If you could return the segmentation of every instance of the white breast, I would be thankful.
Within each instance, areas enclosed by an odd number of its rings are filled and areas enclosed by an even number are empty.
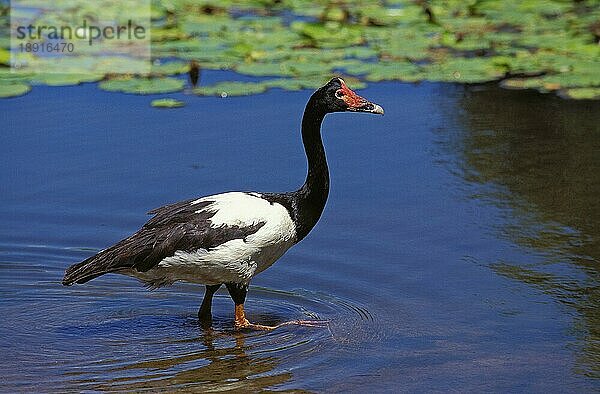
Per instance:
[[[199,209],[196,213],[208,211],[215,214],[209,219],[211,227],[232,226],[247,227],[261,223],[265,223],[259,230],[243,239],[234,239],[209,250],[201,249],[193,252],[177,251],[174,256],[166,258],[148,272],[134,275],[147,282],[152,282],[154,286],[172,283],[178,280],[207,284],[215,284],[232,282],[239,283],[248,283],[252,277],[270,266],[278,259],[294,244],[296,237],[295,226],[286,208],[277,203],[271,203],[256,193],[229,192],[217,195],[209,196],[193,201],[193,205],[208,201],[212,203]]]

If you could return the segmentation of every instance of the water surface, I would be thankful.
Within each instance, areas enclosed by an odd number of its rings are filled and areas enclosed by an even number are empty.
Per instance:
[[[535,93],[500,90],[493,86],[462,87],[453,85],[380,83],[360,92],[385,107],[385,117],[338,113],[327,118],[322,129],[332,175],[330,199],[320,222],[308,237],[253,281],[246,305],[251,321],[267,324],[308,317],[329,320],[328,328],[287,327],[271,332],[237,332],[232,328],[233,304],[224,291],[215,298],[213,331],[202,330],[195,319],[204,288],[186,283],[151,292],[131,278],[108,274],[83,286],[63,287],[60,283],[64,269],[136,230],[147,218],[144,212],[166,203],[228,190],[284,191],[296,188],[304,179],[306,168],[299,133],[300,116],[310,92],[271,91],[259,96],[223,99],[170,95],[188,102],[185,108],[161,111],[148,106],[152,98],[99,91],[94,84],[64,88],[37,87],[25,97],[0,101],[2,133],[0,179],[0,264],[2,387],[5,391],[157,390],[289,390],[340,391],[386,390],[405,391],[588,391],[600,388],[599,298],[600,220],[600,103],[567,101]],[[206,73],[204,83],[223,77],[218,73]]]

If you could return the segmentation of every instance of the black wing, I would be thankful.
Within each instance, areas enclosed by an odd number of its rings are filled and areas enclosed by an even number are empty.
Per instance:
[[[203,201],[192,205],[193,200],[188,200],[158,208],[148,212],[155,215],[142,228],[129,237],[85,260],[69,267],[66,271],[62,284],[69,285],[76,283],[84,283],[106,273],[113,272],[128,268],[144,272],[154,267],[165,258],[174,255],[176,251],[192,251],[200,249],[210,249],[234,239],[242,239],[257,232],[265,223],[261,222],[246,227],[230,226],[223,226],[215,227],[211,226],[210,218],[217,212],[208,210],[198,211],[210,205],[214,201]]]

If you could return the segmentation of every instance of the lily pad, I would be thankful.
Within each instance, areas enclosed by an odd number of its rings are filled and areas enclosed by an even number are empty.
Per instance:
[[[600,99],[600,88],[574,88],[570,89],[567,89],[561,92],[561,96],[568,98],[581,100],[579,99]]]
[[[11,57],[10,52],[3,48],[0,48],[0,64],[2,65],[9,66]]]
[[[151,73],[154,74],[167,75],[184,74],[188,72],[190,67],[189,63],[185,62],[172,61],[172,62],[153,64],[151,69]]]
[[[167,98],[162,98],[164,99],[158,99],[154,100],[151,102],[151,106],[159,108],[177,108],[185,106],[184,102],[179,100]]]
[[[242,74],[256,76],[290,76],[294,73],[287,67],[285,63],[277,62],[278,63],[272,62],[265,63],[253,62],[246,63],[242,63],[236,67],[236,71]]]
[[[26,83],[31,80],[34,76],[34,74],[26,72],[20,71],[11,70],[10,68],[6,67],[0,67],[0,83],[19,82]]]
[[[35,84],[41,84],[51,86],[66,86],[77,85],[84,82],[97,82],[103,78],[103,74],[64,74],[49,73],[45,74],[38,74],[32,77],[32,82]]]
[[[533,88],[543,91],[555,91],[566,97],[591,95],[589,89],[600,87],[600,34],[596,24],[600,17],[600,8],[592,6],[593,1],[535,0],[482,1],[434,0],[425,1],[397,0],[370,3],[356,0],[326,2],[286,1],[266,4],[264,0],[237,1],[159,0],[152,2],[152,55],[156,62],[150,71],[143,59],[111,53],[98,53],[96,47],[79,48],[78,56],[69,60],[26,53],[19,56],[19,62],[45,71],[76,76],[39,76],[23,73],[16,78],[0,71],[0,79],[27,84],[69,85],[109,77],[100,83],[101,89],[139,94],[148,94],[183,90],[184,82],[173,78],[145,78],[187,73],[191,60],[197,61],[203,69],[230,70],[246,75],[274,77],[266,81],[239,83],[232,73],[229,81],[195,90],[197,94],[236,95],[260,93],[271,87],[291,90],[318,87],[317,82],[339,71],[370,82],[389,80],[416,81],[425,80],[470,83],[498,81],[507,88]],[[68,1],[55,2],[49,8],[43,0],[24,0],[28,6],[20,11],[30,14],[35,9],[36,22],[51,25],[74,17],[78,23],[86,12],[94,11],[94,7],[83,5],[74,9]],[[0,64],[9,65],[7,49],[0,49]],[[0,37],[0,48],[9,48],[9,34]],[[101,18],[103,10],[96,10]]]
[[[374,58],[378,56],[378,51],[373,48],[365,46],[352,46],[343,49],[344,56],[352,58],[365,59]]]
[[[543,84],[540,78],[511,78],[505,80],[501,82],[501,86],[508,89],[527,89],[531,88],[538,89],[542,89]]]
[[[27,93],[31,90],[31,86],[27,84],[23,83],[15,82],[10,82],[6,83],[6,82],[0,80],[0,98],[6,98],[15,97],[23,95]]]
[[[364,40],[361,33],[361,29],[356,26],[347,25],[336,22],[319,23],[299,22],[292,22],[291,29],[312,42],[319,47],[324,48],[338,47],[339,48],[361,44]]]
[[[493,59],[489,58],[449,58],[442,62],[425,65],[423,68],[429,80],[448,82],[477,83],[481,83],[496,80],[504,76],[507,70],[504,67],[495,63]]]
[[[192,91],[196,94],[206,96],[218,96],[222,97],[235,96],[242,96],[260,93],[262,93],[266,91],[268,87],[266,84],[258,82],[222,82],[213,85],[198,87]]]
[[[167,77],[157,78],[125,77],[119,77],[100,82],[99,87],[104,90],[108,91],[119,92],[134,94],[145,94],[166,93],[177,92],[183,90],[185,81],[179,79]]]
[[[291,78],[282,78],[272,79],[264,82],[265,85],[271,88],[279,88],[285,90],[293,90],[291,91],[306,89],[317,89],[327,82],[328,77],[323,78],[323,76],[311,76],[313,77]],[[354,78],[347,78],[347,82],[355,89],[359,89],[366,86],[365,82],[360,82]]]

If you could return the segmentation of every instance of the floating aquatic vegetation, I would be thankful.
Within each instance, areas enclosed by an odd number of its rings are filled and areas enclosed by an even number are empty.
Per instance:
[[[316,76],[307,76],[296,78],[281,78],[264,81],[262,83],[269,88],[281,88],[279,89],[294,91],[304,89],[315,89],[327,82],[329,76],[325,75],[318,75]],[[353,77],[349,77],[345,79],[354,89],[358,89],[366,87],[365,83]]]
[[[218,96],[222,97],[235,96],[242,96],[260,93],[266,91],[268,87],[266,84],[259,82],[222,82],[209,86],[202,86],[193,89],[193,92],[198,95],[209,96]]]
[[[561,92],[561,96],[564,96],[568,98],[577,99],[600,99],[600,88],[573,88],[571,89],[567,89]]]
[[[151,104],[152,107],[163,108],[177,108],[185,106],[184,102],[179,100],[167,98],[162,98],[164,99],[157,99],[152,101]]]
[[[0,65],[9,66],[10,64],[10,58],[11,56],[9,51],[3,48],[0,48]]]
[[[341,66],[347,74],[356,75],[363,75],[367,81],[399,80],[411,82],[423,80],[425,75],[420,67],[406,60],[399,60],[381,61],[370,63],[358,62],[354,60],[349,60]]]
[[[320,87],[328,80],[328,76],[318,75],[320,76],[308,76],[297,78],[277,78],[264,80],[257,82],[220,82],[213,85],[198,87],[192,90],[197,95],[226,97],[235,96],[242,96],[262,93],[271,88],[278,88],[292,91],[304,89],[314,89]],[[347,82],[351,84],[354,89],[358,89],[366,87],[365,83],[353,77],[348,77]]]
[[[494,62],[494,58],[484,57],[463,58],[461,57],[452,57],[443,62],[433,63],[425,66],[424,69],[428,79],[435,81],[452,82],[475,83],[480,83],[498,79],[504,76],[507,68]]]
[[[337,72],[356,77],[360,83],[390,80],[413,82],[424,80],[467,83],[498,81],[507,88],[530,88],[542,91],[555,91],[567,98],[596,98],[596,90],[600,85],[600,8],[594,0],[573,1],[551,0],[542,2],[533,0],[484,1],[434,0],[426,1],[394,0],[378,3],[356,0],[312,2],[305,0],[274,2],[267,7],[264,0],[157,0],[152,2],[152,55],[154,62],[149,74],[115,76],[97,72],[82,60],[66,72],[79,75],[71,78],[38,74],[19,79],[18,83],[60,85],[105,79],[98,85],[105,90],[144,94],[183,90],[184,81],[167,76],[188,73],[190,62],[195,60],[201,69],[232,70],[244,75],[273,78],[243,83],[232,80],[209,86],[199,86],[193,92],[202,95],[243,95],[261,93],[270,88],[293,90],[320,86],[317,82]],[[142,67],[139,59],[106,55],[106,61],[117,68]],[[31,57],[28,61],[45,68],[64,66],[47,58]],[[28,0],[32,9],[47,10],[42,0]],[[8,53],[0,48],[0,64],[8,65]],[[61,15],[44,14],[44,20],[60,19]],[[83,15],[86,9],[76,9],[74,14]],[[94,74],[87,79],[81,74]],[[5,39],[0,46],[8,47]]]
[[[183,74],[188,73],[190,68],[190,64],[186,62],[174,61],[162,63],[157,61],[152,65],[151,70],[151,74],[156,75],[170,75]]]
[[[23,72],[21,72],[14,70],[11,71],[11,69],[7,67],[0,67],[0,83],[19,82],[26,82],[31,80],[34,74]]]
[[[169,93],[183,90],[184,84],[184,80],[169,77],[151,78],[125,76],[123,77],[112,78],[99,83],[99,87],[104,90],[111,91],[135,94],[146,94]]]
[[[320,47],[321,48],[342,48],[351,46],[364,44],[364,39],[362,36],[362,31],[361,26],[349,25],[338,22],[313,23],[301,22],[293,22],[290,27],[292,31],[297,33],[306,40],[306,44]]]
[[[19,82],[6,82],[0,79],[0,98],[7,98],[20,96],[25,94],[30,91],[31,87],[27,84]]]
[[[95,82],[99,81],[103,78],[103,74],[91,74],[93,73],[86,74],[82,73],[78,74],[71,73],[67,74],[48,73],[46,74],[36,74],[30,78],[33,84],[39,84],[51,86],[66,86],[77,85],[81,83],[88,82]]]

